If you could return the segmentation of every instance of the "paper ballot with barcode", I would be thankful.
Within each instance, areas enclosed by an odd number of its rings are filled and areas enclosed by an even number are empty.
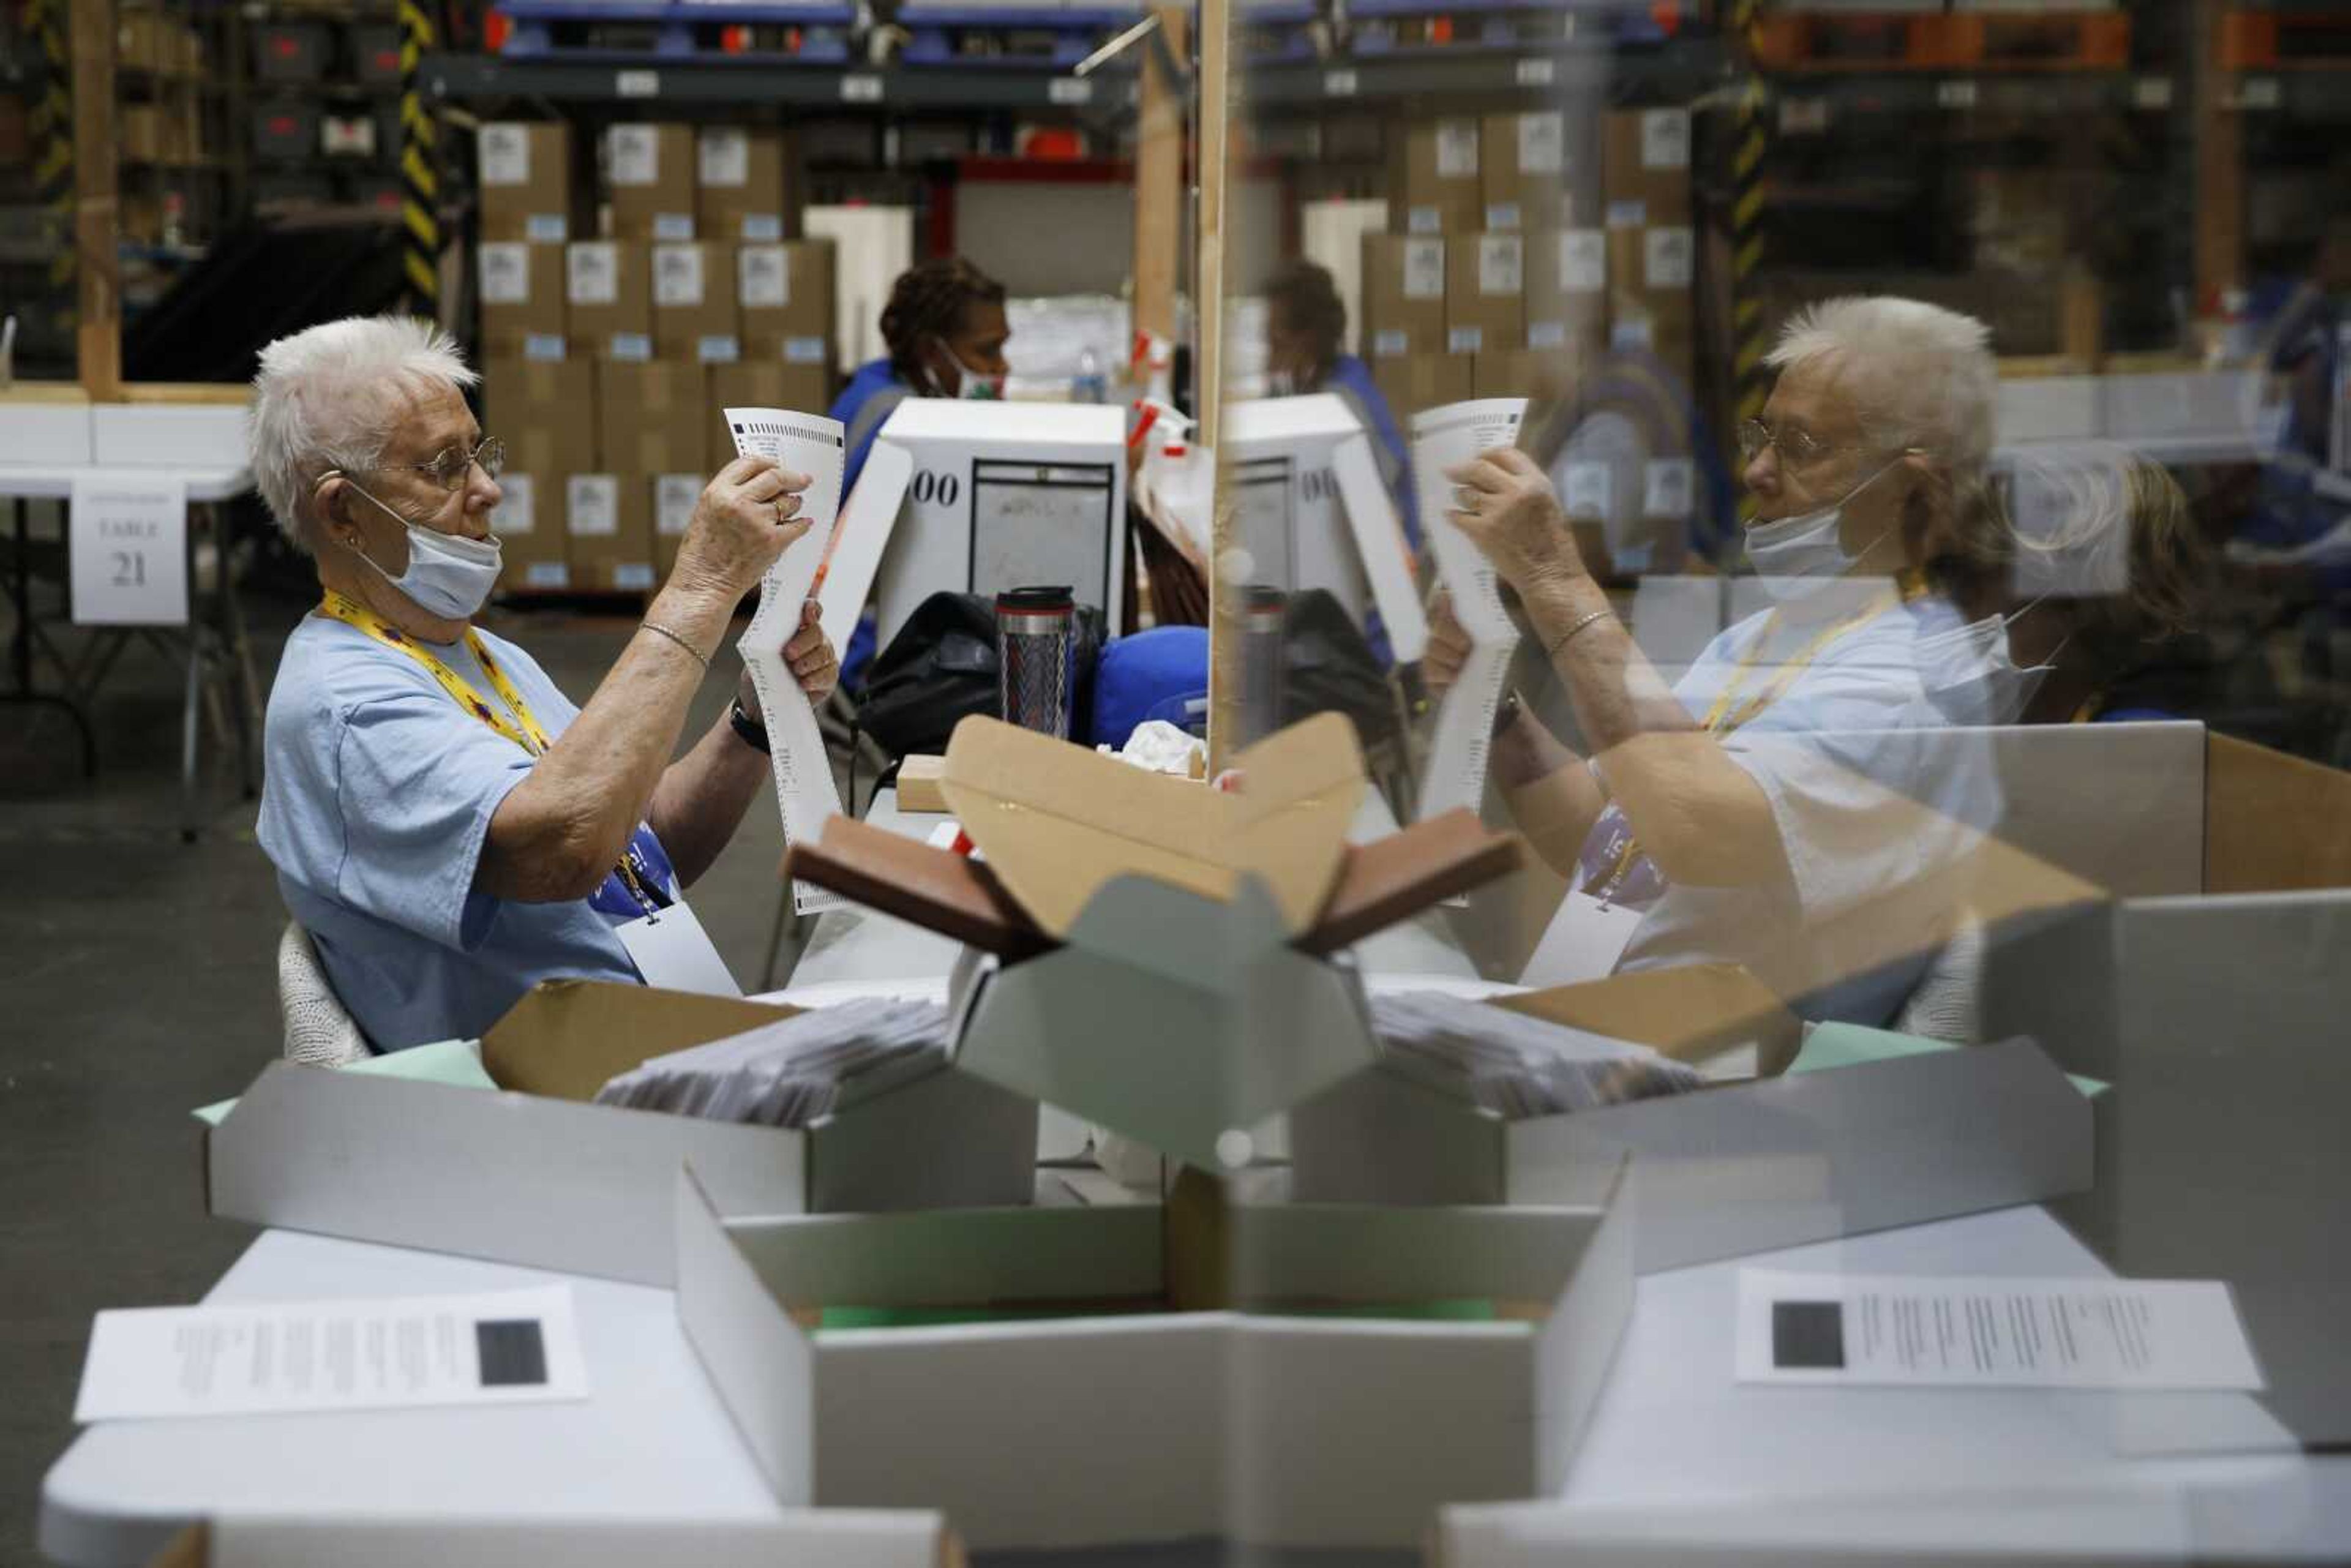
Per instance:
[[[1500,598],[1497,572],[1477,546],[1447,518],[1456,506],[1456,487],[1444,473],[1493,448],[1515,446],[1526,407],[1525,399],[1488,399],[1447,405],[1420,414],[1413,422],[1414,464],[1423,528],[1457,620],[1472,641],[1473,650],[1439,705],[1428,760],[1419,793],[1419,816],[1424,820],[1459,806],[1477,811],[1483,799],[1493,724],[1519,638]]]
[[[582,1399],[590,1394],[569,1285],[468,1294],[113,1310],[96,1314],[75,1412],[77,1422],[128,1419]]]
[[[785,469],[810,476],[810,484],[801,497],[799,515],[810,520],[809,531],[784,550],[763,581],[760,607],[737,646],[754,682],[771,743],[771,760],[786,846],[820,837],[825,822],[842,810],[815,709],[783,659],[781,649],[800,626],[803,602],[815,595],[839,511],[844,461],[842,425],[829,418],[774,409],[728,408],[724,413],[738,455],[769,457]],[[798,882],[793,888],[794,912],[803,915],[837,907],[844,902],[839,896]]]
[[[2090,1277],[2069,1278],[1808,1275],[1752,1269],[1739,1271],[1736,1372],[1740,1382],[1882,1384],[2163,1390],[2260,1390],[2264,1383],[2225,1282]]]

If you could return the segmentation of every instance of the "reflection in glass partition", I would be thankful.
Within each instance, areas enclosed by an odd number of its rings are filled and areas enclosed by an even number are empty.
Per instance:
[[[1531,1497],[1439,1511],[1445,1561],[1562,1561],[1587,1548],[1691,1561],[1756,1543],[1870,1562],[2016,1521],[2023,1490],[2146,1479],[2147,1457],[2259,1451],[2267,1469],[2226,1483],[2265,1539],[2340,1556],[2351,1537],[2302,1503],[2351,1496],[2351,1472],[2302,1453],[2351,1428],[2337,1322],[2351,1305],[2325,1239],[2338,1206],[2290,1171],[2346,1180],[2338,1033],[2351,858],[2351,265],[2339,22],[2268,5],[1757,5],[1268,4],[1241,12],[1247,149],[1230,208],[1219,582],[1235,592],[1219,671],[1253,739],[1314,712],[1347,716],[1372,782],[1353,837],[1508,830],[1520,868],[1353,945],[1375,1058],[1287,1117],[1287,1191],[1317,1201],[1518,1207],[1584,1199],[1564,1173],[1598,1150],[1633,1150],[1637,1269],[1686,1270],[1644,1286],[1632,1322],[1687,1309],[1670,1350],[1628,1334],[1566,1483],[1542,1476]],[[2035,1314],[2074,1308],[2147,1328],[2133,1355],[2184,1394],[2135,1395],[2075,1354],[2022,1354]],[[1963,1412],[1883,1385],[1985,1375],[2012,1385]],[[2023,1385],[2072,1380],[2089,1420],[2059,1432]],[[2165,1540],[2189,1556],[2252,1548],[2200,1517]],[[1687,1500],[1736,1493],[1758,1506],[1693,1525]],[[1806,1535],[1825,1492],[1872,1500]],[[1894,1312],[1955,1331],[1875,1338]],[[1803,1414],[1749,1384],[1805,1382]],[[1550,1096],[1572,1057],[1597,1093]]]

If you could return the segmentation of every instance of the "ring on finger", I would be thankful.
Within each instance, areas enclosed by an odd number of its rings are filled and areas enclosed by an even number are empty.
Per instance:
[[[1468,486],[1456,486],[1455,498],[1457,508],[1464,513],[1474,514],[1479,510],[1479,492]]]

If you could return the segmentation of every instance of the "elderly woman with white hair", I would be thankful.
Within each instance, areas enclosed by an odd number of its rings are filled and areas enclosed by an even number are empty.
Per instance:
[[[761,459],[737,459],[717,473],[699,499],[669,580],[584,707],[575,707],[522,649],[472,624],[498,577],[499,442],[484,437],[463,395],[477,381],[447,338],[423,321],[387,318],[337,320],[283,339],[263,350],[252,419],[252,467],[276,521],[314,559],[323,599],[289,635],[267,706],[259,841],[344,1004],[378,1051],[479,1033],[537,981],[560,976],[673,984],[716,957],[681,896],[726,844],[770,770],[758,696],[747,678],[728,715],[673,762],[689,705],[726,634],[732,612],[808,523],[795,516],[808,480]],[[811,697],[830,692],[838,668],[810,603],[783,656]]]
[[[1772,605],[1722,632],[1671,686],[1652,668],[1586,570],[1546,475],[1523,453],[1493,451],[1447,475],[1458,487],[1450,520],[1472,538],[1511,586],[1572,706],[1588,763],[1510,698],[1498,727],[1492,767],[1530,840],[1572,884],[1527,976],[1531,984],[1699,961],[1740,961],[1808,1016],[1881,1023],[1890,1019],[1948,931],[1949,874],[1999,809],[1981,745],[1953,744],[1951,725],[1999,718],[2000,622],[1970,626],[1945,585],[2003,553],[1985,490],[1997,375],[1981,323],[1921,302],[1874,298],[1831,300],[1795,318],[1769,358],[1780,375],[1762,413],[1740,431],[1752,507],[1744,543]],[[1433,636],[1432,675],[1442,681],[1461,654],[1451,629]]]

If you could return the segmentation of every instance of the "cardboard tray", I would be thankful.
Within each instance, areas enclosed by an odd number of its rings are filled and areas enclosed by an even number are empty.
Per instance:
[[[1290,1113],[1289,1129],[1294,1195],[1301,1201],[1411,1204],[1546,1204],[1589,1186],[1590,1166],[1633,1155],[1641,1173],[1635,1212],[1638,1265],[1643,1273],[2062,1196],[2087,1189],[2092,1178],[2092,1106],[2034,1044],[2020,1040],[1789,1077],[1768,1077],[1591,1111],[1510,1121],[1438,1089],[1378,1067],[1358,1072]],[[1590,1015],[1598,1009],[1559,1000],[1650,977],[1623,977],[1507,999],[1516,1010]]]
[[[589,1103],[602,1082],[647,1059],[795,1014],[796,1009],[601,982],[557,981],[531,991],[483,1039],[483,1062],[502,1093],[272,1063],[205,1142],[206,1205],[213,1215],[264,1225],[664,1286],[672,1283],[671,1186],[680,1161],[692,1158],[723,1212],[766,1214],[1027,1204],[1034,1195],[1037,1104],[951,1069],[850,1103],[804,1132],[737,1124]]]
[[[1186,1227],[1157,1206],[724,1220],[691,1170],[676,1183],[678,1309],[684,1328],[778,1498],[788,1506],[941,1508],[975,1550],[1077,1548],[1216,1537],[1288,1547],[1411,1548],[1445,1501],[1548,1495],[1562,1484],[1629,1314],[1634,1288],[1625,1171],[1596,1171],[1578,1207],[1470,1210],[1277,1206],[1235,1209],[1217,1230]],[[1460,1322],[1165,1310],[1166,1294],[1213,1248],[1240,1300],[1353,1304],[1478,1298],[1536,1303],[1527,1318]],[[798,1316],[826,1303],[894,1308],[988,1304],[1081,1314],[942,1326],[810,1331]]]

